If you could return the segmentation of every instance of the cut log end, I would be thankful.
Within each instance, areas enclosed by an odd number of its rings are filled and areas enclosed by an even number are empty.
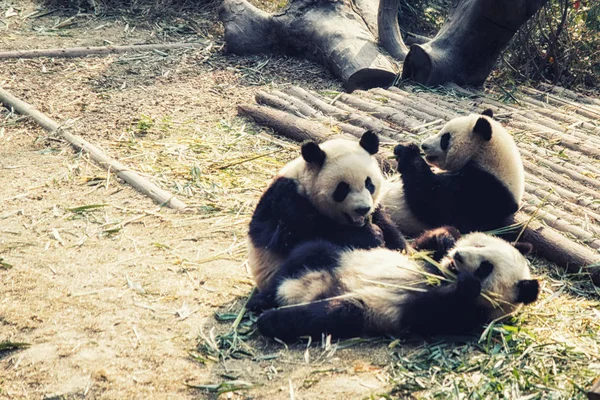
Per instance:
[[[345,89],[349,92],[356,90],[366,90],[377,87],[387,87],[391,86],[396,78],[396,74],[388,70],[373,68],[366,68],[358,71],[349,77],[348,81],[344,85]]]
[[[421,45],[417,44],[411,46],[410,51],[404,61],[402,75],[402,79],[411,79],[426,85],[430,84],[430,76],[432,68],[432,61],[430,56]]]

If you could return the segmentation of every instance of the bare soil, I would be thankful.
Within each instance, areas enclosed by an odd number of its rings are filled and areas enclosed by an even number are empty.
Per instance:
[[[3,60],[0,64],[0,85],[56,120],[66,122],[73,132],[102,147],[106,152],[179,195],[193,210],[185,215],[162,208],[89,161],[86,156],[75,152],[59,137],[50,137],[33,123],[4,109],[0,126],[0,258],[6,267],[0,270],[0,341],[29,343],[29,348],[0,353],[0,398],[215,398],[216,394],[186,386],[241,380],[257,385],[254,389],[223,394],[223,398],[360,398],[389,389],[387,347],[366,342],[345,350],[313,345],[308,349],[286,346],[256,338],[249,342],[258,354],[275,355],[254,361],[250,358],[201,363],[189,355],[196,352],[201,331],[206,337],[229,330],[231,322],[216,322],[215,311],[237,313],[253,286],[244,263],[246,222],[271,173],[294,155],[296,146],[268,138],[260,128],[236,116],[236,103],[251,102],[257,90],[294,83],[311,88],[340,90],[339,85],[318,65],[281,56],[239,57],[224,55],[214,9],[193,15],[197,34],[182,20],[146,22],[126,17],[76,16],[66,28],[59,25],[74,15],[57,12],[41,17],[29,16],[38,6],[28,1],[0,1],[0,49],[5,50],[200,40],[207,45],[203,49],[72,59]],[[215,163],[222,165],[267,149],[281,151],[276,156],[245,166],[221,170],[210,167]],[[201,183],[191,184],[190,169],[199,165]],[[249,176],[245,168],[254,168]]]

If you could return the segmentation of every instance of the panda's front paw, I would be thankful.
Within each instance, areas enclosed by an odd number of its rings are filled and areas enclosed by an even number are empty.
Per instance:
[[[406,169],[414,159],[420,157],[420,152],[419,147],[415,144],[411,144],[406,146],[398,144],[394,149],[394,154],[398,163],[397,171],[401,173],[406,170]]]
[[[470,301],[474,300],[480,295],[482,287],[481,286],[481,281],[477,277],[470,273],[459,273],[457,277],[456,290],[456,295],[463,300]]]

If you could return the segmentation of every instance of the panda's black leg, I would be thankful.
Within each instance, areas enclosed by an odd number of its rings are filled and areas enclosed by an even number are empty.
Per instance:
[[[331,270],[339,265],[339,257],[343,249],[335,244],[326,241],[316,240],[303,243],[297,246],[282,264],[276,274],[271,280],[269,285],[259,292],[256,292],[248,302],[247,308],[257,313],[276,307],[280,305],[277,301],[277,292],[278,288],[285,279],[293,279],[309,271],[327,270]]]
[[[288,342],[302,336],[310,336],[316,339],[320,339],[322,334],[331,335],[335,338],[357,337],[364,333],[365,318],[363,306],[359,303],[343,299],[321,301],[310,304],[285,308],[269,310],[262,314],[258,320],[258,329],[265,337],[276,338]]]
[[[412,244],[415,250],[429,250],[434,252],[434,253],[432,258],[436,261],[440,261],[455,244],[462,234],[455,228],[450,226],[444,226],[439,228],[434,229],[423,232],[420,236],[416,238]]]
[[[397,250],[401,251],[407,249],[407,244],[406,240],[402,234],[394,224],[381,205],[372,213],[372,223],[380,228],[383,234],[386,248],[393,250]]]

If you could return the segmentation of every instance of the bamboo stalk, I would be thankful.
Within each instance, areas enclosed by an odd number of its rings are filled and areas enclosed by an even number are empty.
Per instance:
[[[42,113],[29,104],[17,98],[5,90],[0,87],[0,100],[6,107],[10,107],[23,115],[29,116],[47,131],[59,134],[74,147],[89,154],[92,159],[104,168],[111,171],[116,172],[118,176],[140,192],[148,196],[160,204],[164,204],[172,208],[180,210],[185,209],[186,205],[172,194],[160,188],[145,178],[132,171],[127,167],[119,162],[109,157],[98,148],[81,137],[74,135],[63,129],[59,124]]]
[[[168,50],[184,48],[197,48],[205,46],[200,43],[165,43],[163,44],[129,45],[119,46],[83,47],[23,50],[8,51],[0,52],[0,59],[23,58],[53,57],[57,58],[62,57],[83,57],[89,55],[96,55],[113,54],[137,51],[164,50]]]

